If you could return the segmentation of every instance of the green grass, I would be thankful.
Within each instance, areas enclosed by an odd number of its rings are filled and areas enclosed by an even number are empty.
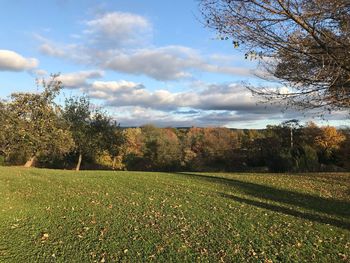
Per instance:
[[[350,174],[239,174],[217,173],[165,173],[84,171],[80,172],[0,167],[0,262],[113,262],[117,261],[132,262],[150,261],[167,262],[279,262],[350,262]]]

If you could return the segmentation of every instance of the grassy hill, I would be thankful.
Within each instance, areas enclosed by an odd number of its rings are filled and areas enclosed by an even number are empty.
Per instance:
[[[350,262],[350,174],[260,174],[174,173],[118,172],[85,171],[81,172],[14,168],[0,168],[0,262],[112,262],[116,261],[135,262],[145,261],[182,262],[205,261],[216,262],[244,261],[257,262],[295,261],[300,262]]]

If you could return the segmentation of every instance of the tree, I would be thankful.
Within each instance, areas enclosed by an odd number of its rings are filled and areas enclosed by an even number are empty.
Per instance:
[[[315,138],[316,145],[321,148],[327,151],[330,150],[334,150],[338,149],[341,143],[345,140],[345,136],[334,127],[330,126],[326,126],[321,128],[321,134]]]
[[[119,125],[117,125],[115,121],[113,126],[111,124],[107,138],[107,147],[108,151],[112,158],[112,170],[116,169],[118,158],[119,156],[119,162],[121,162],[122,146],[125,140],[121,129]]]
[[[158,148],[157,149],[157,159],[155,160],[155,164],[158,170],[164,170],[171,171],[176,170],[180,167],[181,161],[181,146],[180,141],[173,129],[170,128],[160,129],[159,137],[157,139]]]
[[[320,154],[320,158],[323,163],[329,163],[332,158],[333,158],[336,151],[339,150],[341,144],[346,138],[343,134],[334,127],[330,126],[320,127],[321,132],[320,135],[316,136],[315,139],[315,144],[316,146],[319,150]]]
[[[262,65],[270,75],[276,78],[284,85],[288,85],[288,92],[284,89],[261,89],[249,87],[252,92],[268,100],[272,99],[283,102],[287,106],[294,106],[306,109],[315,109],[326,110],[342,109],[349,110],[350,103],[350,0],[243,0],[200,0],[200,9],[206,21],[207,26],[219,32],[223,39],[232,39],[235,47],[242,47],[246,52],[246,57],[259,57]]]
[[[178,138],[176,134],[172,130],[168,128],[164,129],[158,128],[151,125],[147,125],[142,127],[142,136],[144,144],[142,150],[143,150],[144,168],[148,170],[174,170],[180,165],[181,153],[180,143]]]
[[[93,143],[92,139],[93,139],[92,135],[89,129],[90,121],[91,119],[90,104],[89,100],[85,97],[81,97],[77,98],[72,98],[66,99],[63,113],[63,117],[67,123],[72,134],[75,145],[75,149],[78,154],[78,161],[76,167],[76,171],[80,170],[82,159],[84,154],[88,153],[92,147]]]
[[[123,162],[125,165],[127,169],[132,169],[139,168],[138,165],[143,157],[142,147],[143,148],[144,147],[144,143],[143,141],[141,128],[129,128],[122,131],[122,135],[124,139],[123,143],[121,147],[121,150],[123,158]]]
[[[295,134],[294,134],[297,130],[301,128],[301,125],[299,124],[299,120],[293,119],[291,120],[289,120],[282,122],[280,126],[289,130],[290,136],[289,135],[290,141],[290,148],[293,148],[295,143],[294,140]]]
[[[114,149],[113,149],[115,141],[115,132],[117,128],[117,124],[105,113],[98,109],[92,110],[90,102],[88,98],[84,96],[80,97],[75,97],[66,99],[65,105],[63,113],[63,117],[67,123],[72,134],[73,139],[75,143],[75,150],[78,156],[78,162],[77,160],[76,170],[79,171],[84,156],[94,156],[105,150],[115,153]]]
[[[94,148],[98,151],[103,151],[108,152],[112,159],[112,169],[115,169],[116,164],[117,160],[117,156],[120,154],[121,146],[123,142],[123,137],[119,126],[116,121],[113,121],[110,116],[106,115],[108,114],[97,109],[93,115],[90,125],[91,127],[91,134],[93,134],[93,138]]]
[[[183,153],[182,154],[182,160],[183,164],[182,165],[188,169],[193,170],[199,170],[204,167],[204,161],[202,156],[204,145],[203,146],[204,129],[202,128],[192,127],[187,131],[186,136],[183,137],[182,148]]]
[[[345,169],[350,170],[350,130],[349,128],[342,131],[345,137],[345,140],[341,143],[340,148],[338,153],[340,161],[340,163]]]
[[[2,129],[0,129],[0,156],[5,154],[6,140],[6,127],[5,129],[3,128],[7,125],[6,121],[7,123],[8,116],[7,118],[8,113],[4,102],[0,101],[0,123],[2,127]]]
[[[9,102],[3,104],[1,111],[6,111],[6,115],[2,117],[4,137],[3,151],[7,154],[14,152],[23,152],[28,157],[25,167],[31,167],[34,163],[39,154],[65,154],[72,148],[73,142],[70,133],[65,128],[61,118],[60,119],[61,110],[54,102],[55,97],[59,94],[61,87],[61,82],[57,80],[57,75],[52,75],[50,81],[42,80],[38,82],[45,90],[41,93],[13,93]]]
[[[233,156],[233,151],[241,146],[238,138],[238,134],[226,128],[200,128],[192,127],[187,133],[184,139],[183,156],[183,162],[189,169],[200,170],[211,168],[217,170],[226,170],[232,166]]]

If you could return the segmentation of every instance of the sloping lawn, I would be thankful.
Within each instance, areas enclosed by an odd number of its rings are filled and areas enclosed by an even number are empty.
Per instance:
[[[143,261],[172,262],[325,262],[350,262],[350,174],[239,174],[217,173],[166,173],[85,171],[81,172],[0,167],[0,262],[139,262]]]

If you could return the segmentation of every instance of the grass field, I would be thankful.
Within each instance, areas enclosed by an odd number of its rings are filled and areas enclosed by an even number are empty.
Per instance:
[[[178,262],[312,262],[350,262],[350,174],[239,174],[217,173],[165,173],[84,171],[80,172],[0,167],[0,262],[139,262],[143,261]]]

